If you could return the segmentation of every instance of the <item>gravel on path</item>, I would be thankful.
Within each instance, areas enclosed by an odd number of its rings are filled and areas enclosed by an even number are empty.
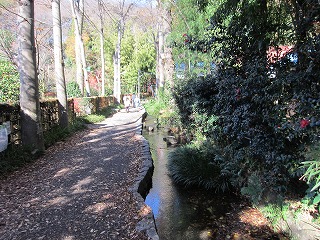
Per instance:
[[[128,113],[120,111],[101,123],[90,125],[88,129],[77,133],[64,142],[60,142],[49,148],[43,156],[28,166],[12,174],[5,179],[0,179],[0,240],[54,239],[61,240],[86,239],[132,239],[142,240],[147,239],[146,234],[136,231],[136,225],[141,219],[137,209],[137,201],[130,190],[137,176],[141,162],[141,138],[137,137],[137,132],[141,126],[141,117],[144,111],[132,111]]]

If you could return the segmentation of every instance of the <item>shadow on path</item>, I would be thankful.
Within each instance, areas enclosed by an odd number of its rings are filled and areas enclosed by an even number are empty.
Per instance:
[[[128,189],[133,185],[141,163],[141,144],[136,135],[141,129],[141,117],[144,111],[135,111],[130,113],[120,112],[100,123],[89,126],[89,129],[75,135],[63,143],[58,144],[48,149],[45,155],[33,164],[12,174],[6,179],[0,180],[0,239],[66,239],[147,239],[144,235],[135,230],[136,225],[140,218],[137,212],[136,201]]]

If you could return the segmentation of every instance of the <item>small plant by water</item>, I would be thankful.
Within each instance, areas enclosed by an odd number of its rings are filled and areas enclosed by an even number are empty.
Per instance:
[[[195,186],[202,187],[209,190],[213,190],[217,192],[223,192],[228,191],[231,187],[228,174],[226,171],[224,171],[220,164],[220,155],[218,151],[214,148],[212,146],[209,148],[203,145],[200,148],[193,144],[188,144],[177,148],[169,155],[169,159],[168,168],[173,180],[177,183],[187,187]]]

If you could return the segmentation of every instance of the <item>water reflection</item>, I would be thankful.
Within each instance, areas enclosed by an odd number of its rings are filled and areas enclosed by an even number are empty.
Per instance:
[[[149,132],[145,131],[143,135],[148,140],[155,166],[153,178],[153,186],[146,198],[145,202],[153,209],[157,230],[161,240],[185,240],[212,239],[212,232],[218,231],[218,227],[213,224],[215,219],[226,213],[230,207],[228,200],[221,196],[216,196],[212,193],[191,189],[182,189],[177,187],[172,181],[168,173],[167,167],[168,153],[174,149],[167,146],[163,139],[166,136],[163,131]],[[149,119],[149,125],[152,124],[152,120]]]

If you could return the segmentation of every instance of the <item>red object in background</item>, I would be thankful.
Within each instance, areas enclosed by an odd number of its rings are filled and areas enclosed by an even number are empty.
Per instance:
[[[300,127],[303,128],[307,127],[309,125],[310,121],[305,119],[302,119],[300,122]]]

